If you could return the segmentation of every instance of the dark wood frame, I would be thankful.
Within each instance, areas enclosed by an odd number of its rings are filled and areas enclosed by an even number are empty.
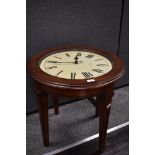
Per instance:
[[[44,51],[33,56],[28,65],[28,67],[30,74],[34,80],[35,86],[35,91],[37,95],[40,119],[44,144],[45,146],[49,146],[49,140],[48,117],[48,93],[51,93],[53,95],[53,99],[55,112],[57,115],[59,112],[58,106],[59,96],[72,97],[85,97],[96,104],[96,115],[99,115],[99,152],[103,152],[105,145],[106,134],[107,130],[108,122],[110,111],[112,96],[114,95],[113,90],[115,82],[124,74],[125,70],[124,64],[122,60],[115,54],[111,52],[106,52],[102,50],[93,47],[83,46],[63,46],[56,48],[52,48]],[[112,62],[113,67],[111,71],[104,75],[99,77],[94,78],[96,82],[89,83],[85,80],[74,80],[59,78],[49,75],[43,72],[39,67],[39,62],[46,56],[52,52],[55,52],[67,50],[72,50],[70,49],[83,50],[89,50],[95,53],[102,55],[107,58]],[[96,101],[92,100],[92,96],[96,96]]]

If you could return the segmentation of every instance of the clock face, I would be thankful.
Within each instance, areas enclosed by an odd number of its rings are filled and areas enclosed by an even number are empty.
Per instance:
[[[112,68],[112,63],[107,58],[95,53],[87,51],[79,51],[81,50],[75,51],[70,51],[72,50],[68,51],[59,52],[52,54],[52,53],[46,57],[42,59],[39,65],[41,70],[46,73],[52,76],[58,77],[59,78],[70,79],[74,80],[74,79],[78,80],[83,79],[93,79],[93,78],[101,76],[109,72]]]

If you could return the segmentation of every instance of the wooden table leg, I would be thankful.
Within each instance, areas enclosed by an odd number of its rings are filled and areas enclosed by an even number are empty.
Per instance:
[[[111,102],[113,94],[113,90],[112,89],[110,93],[110,91],[104,93],[104,96],[103,94],[98,96],[97,99],[98,104],[99,108],[99,152],[102,153],[104,151],[106,138],[108,124],[110,111],[111,106]]]
[[[95,100],[93,97],[89,97],[88,99],[96,108],[95,118],[96,116],[97,118],[99,114],[98,110],[99,110],[97,99],[97,96]]]
[[[56,115],[60,114],[59,113],[59,97],[55,95],[53,95],[52,98],[54,110]]]
[[[96,98],[96,117],[100,116],[99,115],[99,106],[98,95]]]
[[[38,104],[39,114],[41,127],[43,140],[44,144],[44,146],[48,146],[49,144],[49,132],[48,117],[48,94],[46,92],[42,92],[42,91],[36,89]]]

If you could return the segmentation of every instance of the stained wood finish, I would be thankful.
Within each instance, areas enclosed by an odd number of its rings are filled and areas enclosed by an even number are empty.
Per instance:
[[[99,150],[101,154],[104,151],[106,138],[108,123],[110,113],[111,105],[111,101],[114,94],[113,91],[112,87],[110,88],[110,87],[106,89],[108,90],[105,90],[104,95],[102,94],[101,93],[98,97],[97,95],[97,100],[99,108]]]
[[[59,113],[59,97],[55,95],[52,95],[52,97],[53,103],[52,101],[54,109],[56,115],[60,114]]]
[[[99,115],[99,152],[103,152],[105,145],[106,134],[108,123],[111,105],[110,104],[112,99],[113,93],[113,87],[116,81],[124,74],[125,70],[123,61],[117,57],[114,53],[110,52],[106,52],[102,50],[91,47],[81,46],[62,46],[64,47],[53,48],[39,53],[32,58],[29,63],[28,66],[30,73],[35,82],[35,89],[37,94],[38,100],[40,120],[41,125],[44,144],[46,147],[49,143],[49,139],[48,118],[48,112],[47,93],[53,94],[53,101],[56,115],[59,113],[58,106],[58,96],[71,97],[82,97],[89,98],[93,102],[95,101],[91,99],[94,96],[96,96],[96,103],[97,107],[96,114]],[[39,67],[39,63],[43,58],[51,53],[51,52],[56,53],[57,51],[72,50],[72,49],[81,50],[86,49],[94,52],[108,58],[111,62],[113,66],[112,70],[106,74],[102,76],[94,78],[96,82],[88,83],[85,79],[81,80],[73,80],[58,78],[47,74],[42,71]]]
[[[42,134],[44,145],[44,146],[48,146],[49,144],[49,132],[48,117],[48,95],[47,93],[42,91],[39,87],[38,83],[36,83],[35,86],[35,91],[37,95],[38,106],[40,121],[41,126]]]
[[[28,65],[29,70],[32,77],[37,81],[43,84],[51,87],[51,85],[54,89],[57,88],[59,89],[58,92],[57,93],[61,90],[59,88],[61,87],[61,89],[71,89],[71,91],[76,89],[77,90],[78,89],[86,91],[86,87],[89,87],[89,89],[94,89],[108,85],[110,83],[114,82],[120,78],[124,72],[124,64],[122,60],[118,58],[116,54],[98,49],[92,48],[94,47],[78,46],[64,46],[62,47],[54,48],[46,50],[37,54],[34,56],[33,56]],[[109,59],[112,63],[113,67],[111,71],[104,75],[95,78],[95,82],[89,83],[85,80],[73,80],[61,78],[57,78],[57,77],[46,74],[39,68],[39,63],[43,58],[52,53],[54,54],[55,53],[59,51],[70,50],[83,50],[81,49],[85,50],[84,49],[92,51],[97,54],[99,54]],[[66,90],[64,93],[64,95],[66,91],[66,95],[67,94]],[[80,93],[76,94],[77,95]]]
[[[96,99],[96,117],[100,116],[99,115],[99,105],[97,101],[99,99]]]
[[[96,112],[95,116],[98,117],[99,113],[99,108],[98,103],[93,97],[89,97],[88,99],[96,108]]]

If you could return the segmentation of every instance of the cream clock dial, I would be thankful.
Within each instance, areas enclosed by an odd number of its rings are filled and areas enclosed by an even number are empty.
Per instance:
[[[60,78],[69,79],[89,79],[101,76],[107,73],[112,69],[112,65],[110,61],[107,58],[100,55],[92,52],[82,51],[62,51],[64,52],[60,52],[53,54],[49,55],[42,60],[41,61],[39,65],[40,65],[40,69],[44,72],[52,76],[55,76]]]

